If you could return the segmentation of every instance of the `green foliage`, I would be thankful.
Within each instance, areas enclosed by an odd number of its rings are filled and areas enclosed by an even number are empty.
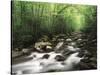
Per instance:
[[[97,17],[96,13],[97,11],[96,6],[84,5],[78,5],[64,4],[46,3],[33,2],[17,1],[12,1],[12,25],[13,41],[14,47],[26,47],[37,41],[42,35],[46,35],[51,37],[53,35],[62,33],[63,34],[71,33],[71,32],[75,31],[92,32],[96,32],[96,17]],[[92,27],[92,30],[88,30],[91,29]]]

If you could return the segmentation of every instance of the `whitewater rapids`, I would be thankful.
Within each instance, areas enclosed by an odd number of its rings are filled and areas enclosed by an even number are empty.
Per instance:
[[[79,63],[82,58],[83,60],[83,57],[78,57],[79,52],[76,52],[68,56],[70,57],[67,58],[63,61],[59,61],[55,60],[55,57],[58,55],[63,55],[60,53],[51,52],[49,53],[40,53],[34,52],[36,53],[33,53],[30,55],[26,57],[28,58],[32,57],[33,59],[26,62],[21,63],[13,65],[12,66],[12,73],[16,73],[18,75],[29,74],[38,73],[42,73],[47,72],[52,70],[57,71],[65,71],[72,70],[74,66],[78,64]],[[46,54],[47,54],[50,56],[46,59],[41,58]]]

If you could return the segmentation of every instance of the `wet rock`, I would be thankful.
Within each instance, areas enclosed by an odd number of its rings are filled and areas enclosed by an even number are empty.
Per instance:
[[[44,54],[46,55],[43,55],[42,59],[48,59],[50,55],[48,54]]]
[[[14,48],[13,51],[21,51],[23,49],[21,48]]]
[[[30,53],[30,49],[24,48],[23,47],[22,52],[25,54]]]
[[[76,42],[72,42],[68,45],[75,46],[76,44]]]
[[[42,48],[42,46],[53,45],[49,42],[36,42],[35,44],[35,48],[39,47]]]
[[[34,47],[39,51],[41,52],[45,52],[47,48],[48,45],[49,47],[49,49],[52,44],[49,42],[36,42]]]
[[[74,47],[72,46],[67,46],[67,49],[73,51],[74,49]]]
[[[67,46],[67,49],[70,51],[79,51],[81,49],[79,48],[75,48],[72,46]]]
[[[50,46],[44,46],[40,49],[43,51],[40,52],[49,52],[53,51],[52,47]]]
[[[89,61],[95,62],[98,60],[94,57],[93,57],[89,59],[91,60]]]
[[[14,51],[19,51],[19,49],[17,48],[15,48]]]
[[[75,48],[77,52],[78,51],[82,49],[79,48]]]
[[[90,69],[89,65],[83,62],[80,62],[79,65],[79,69],[82,70],[86,70]]]
[[[42,52],[44,51],[40,48],[36,48],[37,52]]]
[[[52,38],[52,41],[55,42],[58,40],[56,38]]]
[[[59,42],[64,41],[64,39],[58,39]]]
[[[12,51],[12,58],[15,58],[23,55],[22,51]]]
[[[46,48],[45,52],[52,52],[53,50],[54,49],[50,46],[46,46]]]
[[[85,57],[85,58],[80,61],[82,62],[87,63],[91,62],[90,61],[88,57]]]
[[[32,51],[30,52],[41,52],[39,51],[40,49],[41,48],[37,48],[37,49],[33,47],[34,48],[29,49]]]
[[[64,38],[65,37],[67,36],[64,34],[58,34],[60,35],[56,35],[55,38],[60,39]]]
[[[82,41],[82,39],[77,39],[77,41]]]
[[[52,49],[52,47],[50,46],[46,46],[46,49]]]
[[[81,43],[77,43],[80,45],[77,47],[82,47],[80,48],[84,47],[84,44]]]
[[[39,41],[41,41],[45,42],[49,41],[49,37],[45,35],[43,35],[42,38],[39,39]]]
[[[69,38],[65,40],[68,42],[71,42],[73,40]]]
[[[67,64],[63,62],[60,64],[65,65]]]
[[[97,64],[96,64],[92,62],[90,64],[89,62],[89,67],[92,69],[97,69]]]
[[[56,70],[48,70],[50,71],[46,71],[49,72],[56,72]]]
[[[66,58],[70,55],[76,52],[70,51],[66,51],[62,53]]]
[[[55,58],[56,61],[64,61],[65,59],[63,56],[59,55],[58,54]]]
[[[80,52],[78,56],[81,57],[83,57],[85,54],[82,52]]]
[[[86,56],[90,58],[93,56],[91,52],[89,52],[85,53]]]
[[[86,63],[84,62],[80,62],[79,66],[81,70],[84,70],[95,69],[97,68],[97,65],[95,63],[91,62]]]

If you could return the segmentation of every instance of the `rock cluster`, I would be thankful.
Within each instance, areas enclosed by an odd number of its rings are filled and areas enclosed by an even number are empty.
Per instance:
[[[34,55],[34,54],[32,55],[30,55],[32,52],[36,52],[41,53],[43,54],[40,54],[39,56],[43,55],[43,57],[40,58],[47,60],[45,59],[50,59],[54,58],[54,59],[59,62],[64,61],[71,55],[78,52],[78,55],[77,56],[81,58],[82,58],[78,65],[75,66],[75,71],[76,69],[81,70],[91,69],[95,69],[97,68],[97,64],[96,49],[96,45],[92,44],[95,43],[95,40],[91,41],[94,43],[90,43],[89,38],[85,38],[88,36],[80,32],[74,32],[70,34],[64,34],[54,35],[51,40],[48,36],[45,36],[39,39],[39,41],[35,43],[35,44],[30,47],[32,48],[24,48],[21,50],[19,51],[22,52],[23,55],[27,54],[29,55],[31,56],[27,56],[29,57],[33,57]],[[61,55],[56,55],[56,57],[54,53],[58,53],[58,54],[60,53]],[[36,54],[35,57],[39,58],[41,57],[37,57]],[[50,55],[50,54],[52,54],[51,58]],[[16,51],[18,52],[18,48]],[[44,56],[43,53],[45,53]],[[66,63],[61,63],[64,64]],[[53,56],[54,54],[54,57]]]

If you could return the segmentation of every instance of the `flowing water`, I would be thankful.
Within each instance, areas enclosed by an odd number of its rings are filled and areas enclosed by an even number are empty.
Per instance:
[[[16,75],[22,74],[20,75],[25,74],[29,74],[38,73],[42,73],[47,72],[51,70],[58,71],[65,71],[72,70],[74,66],[78,64],[82,58],[78,57],[79,52],[71,53],[73,54],[69,55],[70,56],[63,61],[58,61],[54,58],[58,55],[63,55],[60,53],[51,52],[49,53],[40,53],[34,52],[36,53],[33,53],[25,58],[28,58],[33,57],[33,59],[25,62],[13,65],[12,66],[12,72],[18,74]],[[50,55],[48,59],[43,59],[42,57],[46,54]]]

